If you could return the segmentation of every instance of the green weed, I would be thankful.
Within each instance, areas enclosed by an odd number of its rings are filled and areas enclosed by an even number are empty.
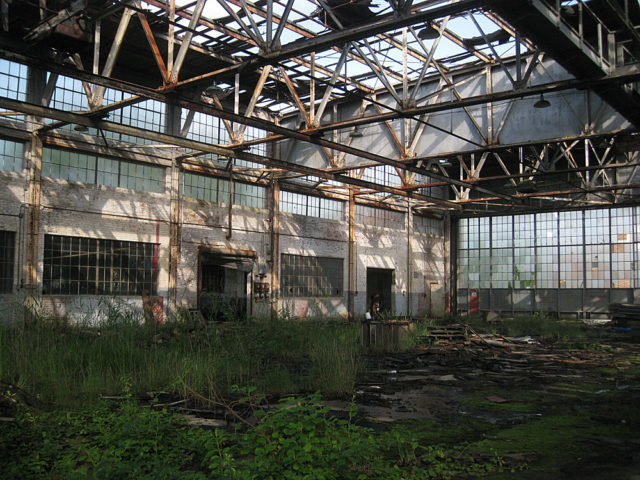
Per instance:
[[[130,399],[117,406],[99,406],[77,412],[62,412],[38,415],[22,411],[14,424],[0,424],[0,454],[5,479],[67,478],[180,479],[335,479],[356,480],[445,479],[475,472],[498,471],[501,467],[492,458],[478,463],[458,458],[463,450],[437,445],[425,445],[414,431],[398,429],[381,434],[353,424],[358,411],[352,405],[345,419],[332,416],[317,394],[311,396],[286,398],[271,408],[255,409],[255,423],[235,431],[209,430],[186,426],[180,416],[163,411],[140,408]],[[252,403],[260,400],[253,388],[243,390]],[[129,396],[126,380],[124,396]]]
[[[360,347],[358,325],[327,321],[255,320],[203,325],[184,317],[172,319],[163,325],[145,326],[142,313],[115,303],[104,302],[97,323],[89,325],[54,324],[41,317],[30,325],[22,323],[0,326],[0,382],[17,386],[48,403],[76,407],[97,401],[101,395],[113,395],[118,392],[121,377],[131,377],[134,392],[169,391],[179,395],[186,395],[182,385],[186,385],[206,397],[214,393],[229,394],[233,385],[256,385],[263,393],[293,393],[319,390],[327,395],[342,396],[351,394],[359,364]]]

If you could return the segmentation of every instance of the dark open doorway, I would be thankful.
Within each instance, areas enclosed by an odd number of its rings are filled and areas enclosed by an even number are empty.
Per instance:
[[[368,302],[367,309],[374,317],[376,313],[378,314],[389,313],[393,311],[392,296],[392,290],[394,271],[393,269],[367,268],[367,298]]]
[[[248,276],[253,267],[254,258],[240,255],[234,255],[212,251],[202,250],[199,255],[199,270],[198,307],[207,321],[229,321],[246,319],[249,305],[248,285]]]

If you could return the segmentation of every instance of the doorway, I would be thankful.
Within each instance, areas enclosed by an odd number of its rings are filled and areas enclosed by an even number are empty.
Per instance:
[[[366,278],[367,284],[366,290],[367,294],[367,309],[373,316],[387,314],[393,312],[392,289],[394,278],[394,269],[367,268]]]
[[[240,320],[246,319],[249,306],[248,283],[249,273],[253,268],[254,258],[245,256],[219,253],[213,251],[201,250],[199,256],[198,307],[206,321],[218,322]]]

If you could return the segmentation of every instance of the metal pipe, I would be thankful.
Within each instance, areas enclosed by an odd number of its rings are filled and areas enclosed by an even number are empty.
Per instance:
[[[232,238],[233,220],[232,214],[233,198],[233,177],[230,171],[229,180],[229,191],[228,204],[229,202],[228,209],[228,231],[226,235],[226,239],[229,240]],[[233,158],[231,159],[230,163],[232,171]]]

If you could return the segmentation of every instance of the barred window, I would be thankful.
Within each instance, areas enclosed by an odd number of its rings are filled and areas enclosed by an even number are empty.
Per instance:
[[[223,199],[222,196],[225,195],[228,199],[228,189],[224,192],[222,192],[219,183],[223,181],[223,180],[212,177],[185,172],[182,176],[183,186],[183,195],[186,197],[198,199],[213,202],[222,203]]]
[[[80,153],[54,149],[44,148],[42,162],[42,175],[72,181],[118,187],[143,191],[161,193],[164,188],[164,167],[136,163],[123,160],[102,158]]]
[[[341,296],[343,292],[343,258],[316,257],[282,254],[281,273],[281,296],[286,297],[318,297]]]
[[[157,264],[158,244],[148,243],[51,235],[45,235],[44,250],[43,294],[77,295],[82,294],[105,295],[141,295],[145,289],[151,295],[157,295]]]
[[[19,172],[22,171],[23,165],[23,153],[24,149],[22,143],[1,139],[0,140],[0,170]]]
[[[119,186],[123,188],[151,192],[161,193],[162,191],[164,172],[163,168],[150,165],[134,163],[130,162],[120,161]]]
[[[88,110],[89,106],[87,97],[81,80],[61,75],[59,75],[56,81],[56,85],[51,100],[51,107],[56,109],[81,111]]]
[[[226,128],[222,120],[214,116],[199,112],[194,112],[187,132],[186,133],[186,138],[207,143],[217,143],[222,144],[229,142],[229,136]],[[185,124],[189,111],[182,109],[182,124]]]
[[[415,233],[422,233],[439,237],[444,237],[444,223],[442,219],[440,219],[429,217],[425,217],[417,215],[413,215],[413,228]]]
[[[357,204],[355,211],[355,219],[356,223],[373,226],[390,228],[400,230],[405,230],[405,214],[401,212],[374,207]]]
[[[0,59],[0,95],[11,99],[24,101],[26,99],[27,83],[27,75],[28,69],[26,65],[19,64],[8,60]]]
[[[15,241],[15,232],[4,231],[0,231],[0,293],[11,293],[13,286],[14,263]]]
[[[280,196],[280,211],[301,215],[310,216],[332,220],[343,220],[344,202],[297,193],[285,191],[281,191]]]
[[[266,194],[266,190],[263,186],[234,182],[233,189],[233,200],[234,204],[250,207],[259,208],[265,208]]]
[[[402,180],[394,166],[386,165],[380,165],[373,167],[367,167],[364,172],[362,178],[364,180],[388,186],[398,187],[402,185]]]
[[[147,130],[158,132],[162,132],[166,123],[165,103],[154,100],[147,100],[134,105],[126,106],[119,110],[110,113],[110,119],[115,122]],[[141,138],[125,134],[120,134],[111,132],[106,136],[123,142],[141,144],[151,144],[151,140]],[[121,96],[124,100],[128,95],[118,91],[114,91],[115,97]]]
[[[182,176],[183,186],[183,196],[222,204],[228,204],[229,198],[229,180],[202,175],[184,172]],[[265,187],[238,182],[234,182],[233,187],[233,204],[257,208],[265,208],[266,200],[266,191]]]

